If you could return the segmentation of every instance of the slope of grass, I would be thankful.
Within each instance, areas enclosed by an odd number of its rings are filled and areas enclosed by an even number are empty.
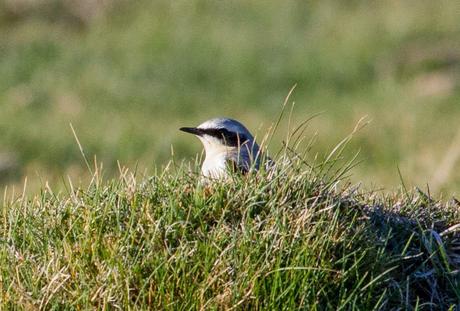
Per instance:
[[[297,155],[288,152],[278,159],[276,170],[248,176],[235,176],[229,181],[202,185],[190,167],[172,165],[150,177],[140,177],[121,168],[119,178],[105,180],[98,169],[88,187],[75,187],[69,182],[67,192],[55,194],[48,185],[36,196],[5,199],[1,206],[0,231],[0,308],[89,309],[241,309],[376,310],[402,309],[408,310],[452,310],[460,301],[459,202],[441,203],[419,190],[388,195],[365,193],[345,181],[349,165],[341,163],[339,151],[324,162],[307,164]]]

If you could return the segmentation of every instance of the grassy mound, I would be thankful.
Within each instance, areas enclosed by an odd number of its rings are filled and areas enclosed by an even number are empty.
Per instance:
[[[16,307],[53,309],[128,308],[177,309],[354,309],[369,310],[394,309],[447,310],[460,302],[460,247],[458,202],[442,204],[419,190],[392,195],[363,193],[359,188],[340,184],[346,169],[334,169],[333,160],[314,167],[305,165],[299,157],[286,162],[278,159],[277,171],[250,176],[235,176],[234,180],[206,186],[197,183],[197,176],[184,166],[166,169],[150,178],[138,178],[123,169],[119,178],[105,181],[98,172],[88,187],[75,189],[71,185],[66,193],[56,194],[46,186],[38,196],[7,200],[2,204],[0,222],[0,298],[2,310]]]

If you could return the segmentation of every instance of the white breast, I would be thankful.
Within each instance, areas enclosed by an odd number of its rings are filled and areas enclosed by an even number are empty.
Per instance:
[[[232,147],[224,145],[218,140],[216,138],[206,135],[199,138],[202,142],[204,146],[206,155],[201,170],[203,176],[219,179],[227,177],[229,175],[228,166],[228,161],[231,160],[247,170],[251,167],[251,155],[253,151],[256,157],[258,152],[258,148],[257,144],[240,146],[240,148],[236,147]],[[259,160],[257,157],[256,170],[259,166]],[[252,152],[249,147],[252,146]]]
[[[227,168],[226,158],[225,154],[221,154],[223,155],[217,155],[209,157],[208,154],[206,157],[202,165],[202,169],[201,169],[203,176],[208,177],[216,178],[220,178],[224,177],[228,175]]]

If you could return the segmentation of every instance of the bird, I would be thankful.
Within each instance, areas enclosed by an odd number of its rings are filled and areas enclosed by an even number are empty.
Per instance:
[[[195,135],[202,142],[205,152],[205,158],[200,171],[205,178],[220,179],[229,177],[232,172],[237,172],[246,174],[253,170],[258,171],[263,160],[260,149],[253,136],[243,124],[236,120],[229,118],[213,118],[202,123],[196,127],[180,127],[181,131]]]

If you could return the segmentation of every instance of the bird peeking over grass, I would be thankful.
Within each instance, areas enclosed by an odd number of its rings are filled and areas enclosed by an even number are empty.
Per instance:
[[[179,130],[193,134],[199,138],[203,145],[205,150],[205,159],[202,165],[201,171],[203,176],[208,178],[221,179],[228,177],[231,172],[238,172],[245,174],[251,171],[259,169],[263,159],[259,147],[254,138],[244,125],[235,120],[227,118],[215,118],[204,122],[196,127],[183,127]],[[272,161],[267,158],[267,163]]]

